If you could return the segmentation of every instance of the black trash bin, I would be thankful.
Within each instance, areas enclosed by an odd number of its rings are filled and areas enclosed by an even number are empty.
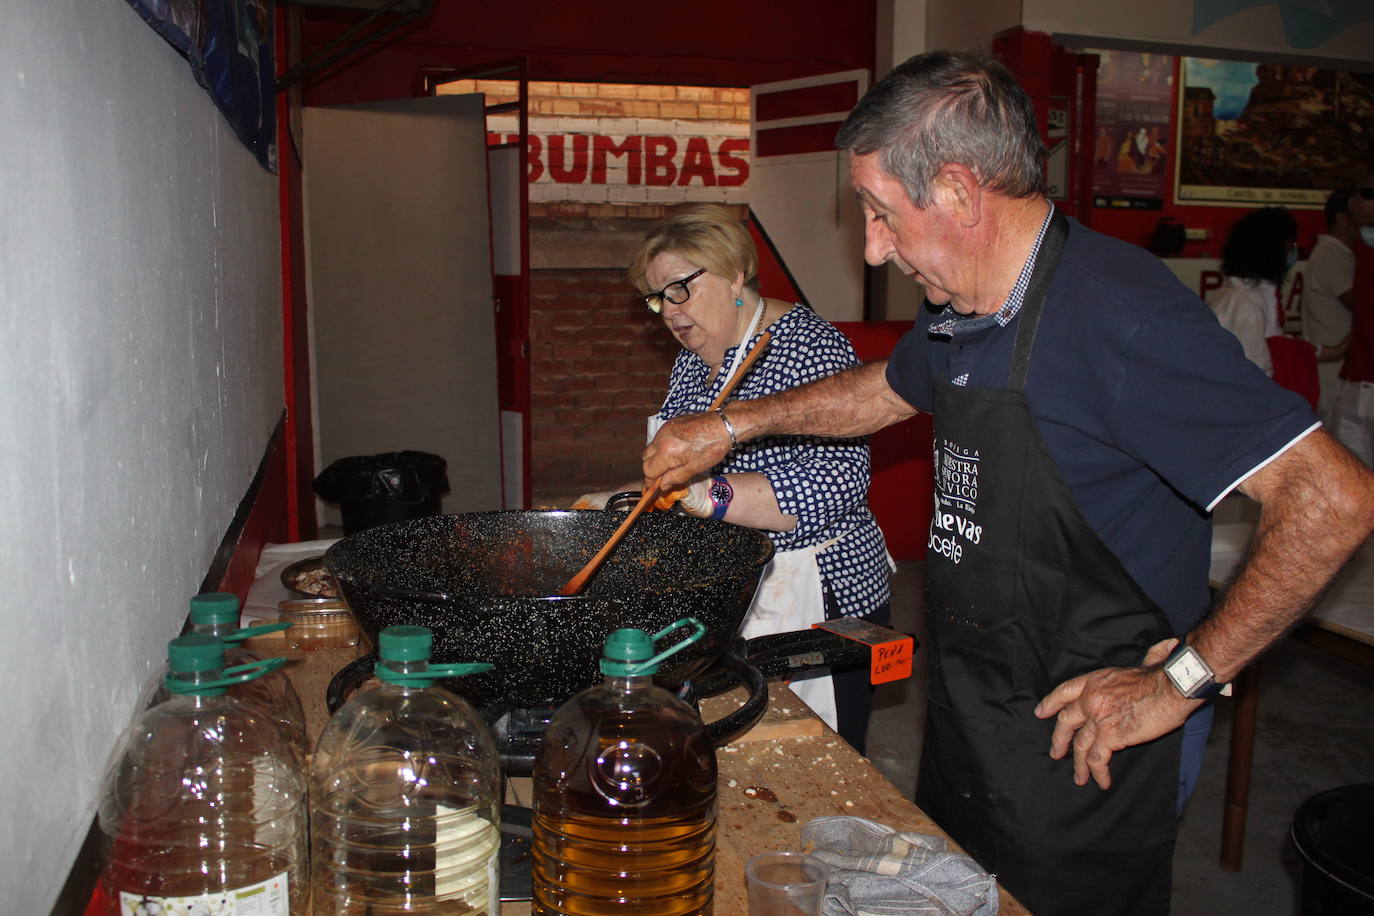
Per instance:
[[[1325,916],[1329,914],[1374,914],[1374,801],[1374,782],[1334,788],[1310,797],[1297,808],[1292,827],[1292,837],[1301,860],[1301,913],[1305,916]]]
[[[314,479],[314,490],[323,499],[340,505],[344,534],[352,534],[377,525],[440,514],[441,495],[449,490],[445,459],[435,454],[408,450],[365,456],[353,456],[334,461]]]

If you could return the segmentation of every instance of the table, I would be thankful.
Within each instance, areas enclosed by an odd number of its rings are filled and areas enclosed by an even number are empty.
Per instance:
[[[787,686],[773,682],[766,715],[754,729],[731,744],[718,748],[718,811],[715,910],[716,916],[746,916],[748,911],[743,876],[745,860],[758,852],[800,848],[800,829],[813,817],[837,814],[863,817],[901,829],[941,836],[946,834],[920,809],[809,710]],[[333,674],[367,648],[337,648],[308,652],[287,649],[279,633],[250,640],[248,648],[261,655],[287,657],[286,672],[302,699],[308,736],[312,746],[328,717],[324,702],[325,690]],[[741,689],[702,702],[704,716],[712,720],[743,701]],[[1029,911],[1000,886],[1000,913],[1025,916]],[[531,911],[528,903],[503,903],[500,916],[524,916]]]
[[[1374,540],[1366,542],[1345,567],[1306,619],[1289,635],[1358,664],[1374,668]],[[1259,680],[1262,663],[1261,658],[1246,668],[1233,683],[1235,708],[1228,762],[1221,849],[1221,866],[1231,872],[1241,869],[1256,726],[1258,717]],[[1254,527],[1250,520],[1214,524],[1209,578],[1215,588],[1227,582],[1242,559]]]

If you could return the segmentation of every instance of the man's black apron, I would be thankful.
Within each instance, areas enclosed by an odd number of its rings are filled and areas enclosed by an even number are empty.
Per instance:
[[[1147,597],[1082,516],[1035,427],[1024,392],[1036,330],[1068,229],[1064,217],[1054,214],[1021,309],[1007,390],[967,388],[937,380],[934,393],[936,502],[926,567],[930,673],[929,708],[916,802],[1037,916],[1052,914],[1167,914],[1169,905],[1181,732],[1112,755],[1110,790],[1073,784],[1072,760],[1049,758],[1054,719],[1038,720],[1032,710],[1040,698],[1066,679],[1102,667],[1139,665],[1148,647],[1174,633],[1164,613]]]

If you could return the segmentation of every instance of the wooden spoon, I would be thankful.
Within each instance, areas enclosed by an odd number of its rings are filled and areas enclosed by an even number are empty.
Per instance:
[[[578,594],[633,523],[660,491],[656,480],[654,485],[645,489],[639,500],[600,549],[559,591],[559,596],[569,596]],[[747,355],[739,368],[713,402],[708,411],[713,411],[722,406],[726,399],[771,341],[771,334],[765,331],[752,351]]]

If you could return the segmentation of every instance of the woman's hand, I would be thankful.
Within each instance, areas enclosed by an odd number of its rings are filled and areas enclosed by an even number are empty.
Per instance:
[[[617,491],[608,490],[589,493],[581,495],[569,508],[576,510],[581,509],[604,509],[608,501]]]
[[[714,507],[710,495],[710,478],[704,478],[691,484],[684,490],[676,491],[674,495],[681,494],[677,501],[687,514],[700,518],[707,518],[711,516]]]

